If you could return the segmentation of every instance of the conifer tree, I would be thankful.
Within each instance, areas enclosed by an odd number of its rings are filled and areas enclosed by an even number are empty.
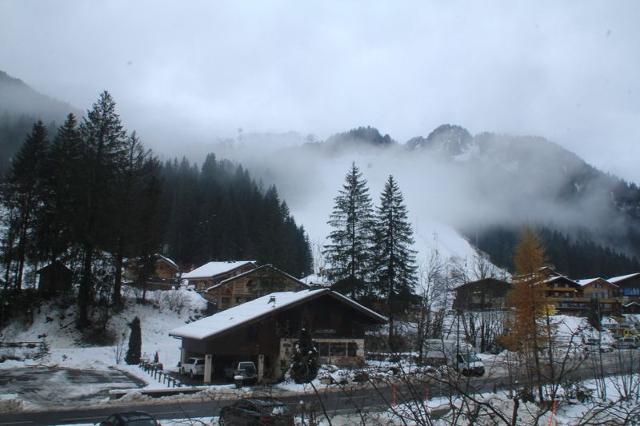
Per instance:
[[[301,328],[298,340],[295,345],[292,355],[290,371],[291,376],[297,384],[308,383],[316,378],[319,368],[318,351],[313,341],[310,332],[305,328]]]
[[[386,301],[387,313],[389,320],[389,344],[393,349],[395,345],[395,320],[398,316],[403,314],[415,299],[414,286],[416,282],[416,275],[415,252],[411,247],[414,242],[412,229],[408,219],[408,213],[400,190],[393,176],[389,176],[381,196],[380,204],[376,210],[374,260],[374,267],[375,281],[379,296]]]
[[[128,348],[125,359],[126,363],[130,365],[136,365],[140,363],[141,353],[141,326],[140,319],[136,316],[129,325],[131,329],[129,340]]]
[[[78,213],[77,206],[81,196],[81,183],[85,174],[82,148],[82,139],[77,124],[77,120],[73,114],[69,114],[64,123],[58,130],[51,146],[49,158],[46,163],[45,190],[43,207],[38,218],[38,234],[37,238],[38,250],[41,258],[53,261],[78,239],[78,235],[74,235],[73,223],[78,221],[76,217]]]
[[[84,160],[86,165],[87,175],[83,187],[83,197],[78,207],[80,212],[76,226],[80,229],[83,258],[82,278],[80,284],[78,302],[79,310],[78,327],[83,327],[89,322],[88,307],[91,301],[92,281],[92,269],[94,250],[106,241],[113,234],[112,220],[114,209],[118,207],[114,202],[114,196],[118,166],[122,164],[126,151],[126,133],[116,111],[116,105],[110,94],[104,91],[86,115],[80,128],[83,141]]]
[[[43,207],[44,188],[45,162],[48,155],[49,143],[45,126],[41,121],[37,121],[33,126],[31,131],[15,157],[8,176],[4,202],[5,206],[9,211],[6,217],[11,218],[12,223],[6,224],[14,229],[13,233],[16,244],[15,250],[16,260],[15,286],[18,290],[22,287],[24,266],[28,255],[35,252],[34,239],[35,227],[39,209]]]
[[[373,208],[366,181],[354,162],[345,178],[345,182],[336,199],[333,211],[328,222],[332,229],[328,237],[329,242],[323,249],[329,266],[326,271],[328,279],[335,283],[339,283],[338,288],[355,298],[368,294],[371,291],[367,288],[368,274],[371,268],[371,250],[373,242]]]

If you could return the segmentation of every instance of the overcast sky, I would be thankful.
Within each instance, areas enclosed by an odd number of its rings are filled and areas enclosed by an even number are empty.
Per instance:
[[[240,126],[246,132],[282,132],[290,130],[324,137],[360,125],[373,125],[401,142],[415,135],[426,135],[441,123],[458,123],[473,132],[487,131],[542,135],[570,149],[600,168],[640,183],[640,24],[640,1],[544,1],[514,2],[441,1],[387,2],[272,1],[238,2],[46,1],[0,0],[0,69],[22,79],[40,91],[86,110],[104,88],[112,92],[129,129],[136,128],[148,144],[161,150],[171,143],[175,152],[190,141],[235,135]]]

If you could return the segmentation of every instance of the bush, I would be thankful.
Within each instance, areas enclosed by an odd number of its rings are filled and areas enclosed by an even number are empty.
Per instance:
[[[128,350],[125,359],[126,363],[130,365],[136,364],[140,364],[141,352],[141,327],[139,318],[135,317],[133,321],[129,325],[131,329],[131,333],[130,333]]]

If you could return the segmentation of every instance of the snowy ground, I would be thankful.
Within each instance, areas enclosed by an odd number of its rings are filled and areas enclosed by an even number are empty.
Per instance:
[[[61,308],[53,301],[40,307],[34,314],[31,325],[16,321],[0,331],[0,339],[7,342],[28,341],[45,341],[50,350],[49,354],[39,359],[9,360],[0,363],[0,370],[22,371],[26,375],[38,376],[38,372],[48,369],[55,372],[41,381],[40,395],[60,395],[54,402],[47,403],[46,399],[25,390],[26,408],[32,407],[71,404],[82,400],[86,402],[99,402],[105,399],[105,390],[109,389],[142,387],[148,389],[165,387],[136,366],[127,366],[122,359],[127,348],[129,328],[127,324],[136,316],[141,319],[142,339],[142,352],[151,359],[156,352],[166,368],[176,368],[180,355],[180,341],[169,336],[168,331],[199,317],[206,308],[206,301],[195,292],[183,289],[168,291],[152,291],[147,293],[148,303],[143,305],[135,303],[136,291],[125,286],[125,307],[123,311],[110,319],[109,327],[118,338],[113,346],[83,346],[81,333],[74,327],[74,306]],[[83,376],[88,380],[69,380],[69,371],[92,371]],[[114,368],[138,379],[113,380]],[[2,377],[7,377],[9,373],[5,372]],[[96,376],[91,379],[87,378],[92,374]],[[100,382],[99,377],[105,378]]]

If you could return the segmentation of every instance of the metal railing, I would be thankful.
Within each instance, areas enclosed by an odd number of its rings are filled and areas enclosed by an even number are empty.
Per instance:
[[[163,371],[162,364],[149,362],[144,360],[140,360],[139,367],[150,375],[156,380],[171,387],[181,387],[185,385],[182,382]]]

